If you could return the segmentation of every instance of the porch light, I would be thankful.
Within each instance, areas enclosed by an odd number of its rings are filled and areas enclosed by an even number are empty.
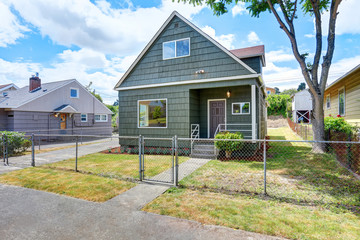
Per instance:
[[[54,114],[55,117],[57,118],[59,115],[59,113]]]
[[[231,93],[231,91],[229,89],[226,94],[228,99],[229,97],[230,99]]]

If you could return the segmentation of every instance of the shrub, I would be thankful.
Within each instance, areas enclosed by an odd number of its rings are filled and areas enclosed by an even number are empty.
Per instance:
[[[7,140],[8,153],[9,155],[19,153],[25,152],[31,145],[31,141],[25,138],[25,134],[24,133],[16,132],[2,131],[1,130],[0,135],[6,136]],[[0,153],[2,156],[3,152],[3,146],[4,142],[1,138],[0,143]]]
[[[325,131],[329,131],[329,129],[332,131],[344,133],[348,135],[355,132],[358,129],[344,120],[344,118],[340,117],[336,117],[328,116],[330,117],[325,117],[324,122],[324,127]]]
[[[230,156],[233,151],[237,151],[241,150],[244,144],[244,142],[240,141],[225,141],[227,140],[221,141],[217,141],[215,140],[215,146],[217,149],[225,151],[227,155],[228,158]],[[220,132],[215,137],[215,139],[239,139],[243,139],[243,135],[240,133]]]
[[[267,98],[269,105],[267,109],[268,113],[268,115],[281,115],[284,117],[286,117],[287,113],[287,109],[290,105],[291,107],[291,100],[289,95],[269,95]]]

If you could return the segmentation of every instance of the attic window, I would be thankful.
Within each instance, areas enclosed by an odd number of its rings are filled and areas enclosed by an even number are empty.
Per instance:
[[[163,44],[163,60],[175,58],[190,56],[190,38],[185,38],[187,39],[181,39],[173,41],[165,42]]]
[[[70,97],[73,98],[79,98],[78,89],[76,88],[70,88]]]

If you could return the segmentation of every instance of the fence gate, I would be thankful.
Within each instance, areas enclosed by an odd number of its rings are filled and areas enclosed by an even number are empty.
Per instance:
[[[140,137],[139,144],[139,149],[142,149],[139,152],[139,160],[140,176],[140,180],[155,182],[164,183],[174,184],[175,180],[175,159],[174,138],[148,138]]]

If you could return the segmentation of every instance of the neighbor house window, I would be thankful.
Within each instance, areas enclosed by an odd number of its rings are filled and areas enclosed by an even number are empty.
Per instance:
[[[343,88],[339,89],[338,94],[338,102],[339,106],[338,111],[339,109],[339,115],[344,116],[345,114],[345,90],[346,89]]]
[[[158,99],[156,100],[139,100],[138,103],[138,127],[141,128],[151,127],[156,128],[166,128],[167,126],[167,100],[165,99]]]
[[[108,120],[107,119],[107,115],[105,114],[99,114],[95,115],[95,122],[107,122]]]
[[[70,97],[73,98],[78,98],[78,96],[79,98],[78,89],[74,88],[70,88]]]
[[[330,109],[331,107],[330,95],[327,95],[326,98],[326,109]]]
[[[232,106],[232,114],[235,115],[246,114],[250,114],[250,103],[248,102],[244,102],[242,103],[233,103]]]
[[[181,57],[190,56],[190,39],[188,38],[186,39],[182,39],[173,41],[165,42],[163,44],[163,60],[168,59]]]
[[[87,122],[87,114],[81,114],[81,122]]]

